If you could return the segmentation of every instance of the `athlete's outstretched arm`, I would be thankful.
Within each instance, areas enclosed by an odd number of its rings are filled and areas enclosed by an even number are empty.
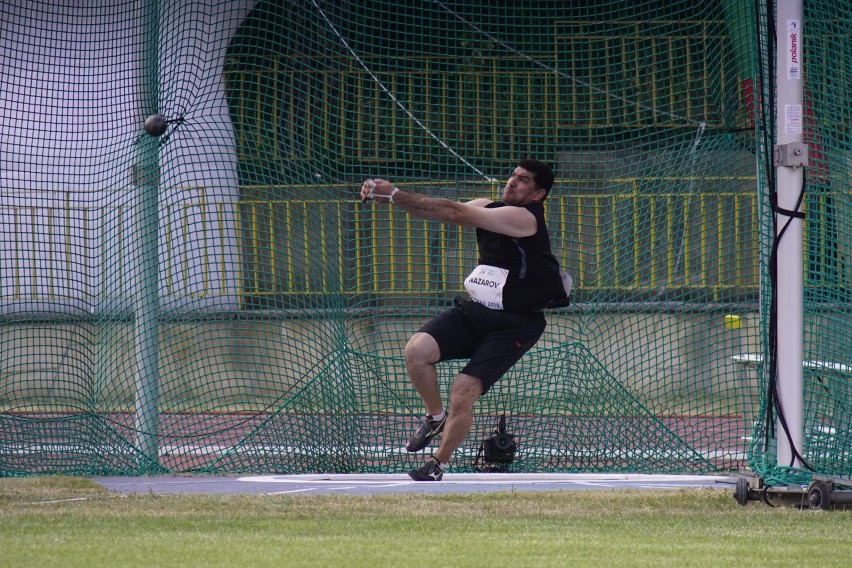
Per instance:
[[[508,206],[490,209],[484,207],[492,200],[478,199],[464,203],[442,198],[431,197],[400,190],[386,180],[375,179],[366,181],[362,187],[361,196],[363,200],[371,199],[379,203],[392,203],[409,214],[421,219],[432,220],[459,225],[476,227],[513,237],[523,237],[533,235],[537,229],[537,223],[533,214],[523,207]]]

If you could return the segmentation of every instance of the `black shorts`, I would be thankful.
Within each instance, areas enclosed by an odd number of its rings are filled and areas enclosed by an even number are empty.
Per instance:
[[[420,332],[427,333],[435,339],[440,349],[440,361],[469,358],[469,362],[460,372],[482,380],[484,393],[518,361],[540,338],[546,327],[545,316],[540,312],[517,313],[493,310],[472,301],[456,299],[453,308],[440,314],[420,328]]]

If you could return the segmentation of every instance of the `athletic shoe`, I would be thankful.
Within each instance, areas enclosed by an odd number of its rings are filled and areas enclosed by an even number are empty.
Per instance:
[[[410,438],[406,446],[407,452],[416,452],[421,450],[427,446],[435,436],[443,431],[447,418],[448,413],[445,412],[444,418],[440,420],[433,420],[431,415],[427,415],[423,422],[414,434]]]
[[[441,481],[443,476],[444,471],[439,462],[434,457],[430,457],[430,459],[423,465],[419,468],[410,470],[408,472],[409,477],[416,481]]]

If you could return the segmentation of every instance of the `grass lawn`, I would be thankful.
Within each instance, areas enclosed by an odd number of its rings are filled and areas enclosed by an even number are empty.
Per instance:
[[[118,495],[80,477],[0,478],[0,567],[101,567],[132,566],[158,567],[367,566],[374,567],[575,566],[788,566],[849,567],[852,562],[852,512],[771,508],[761,503],[737,506],[730,489],[531,492],[508,492],[481,494],[356,496],[338,495],[218,496],[196,495]]]

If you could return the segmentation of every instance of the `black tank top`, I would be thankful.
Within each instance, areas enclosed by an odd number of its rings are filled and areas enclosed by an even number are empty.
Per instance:
[[[523,206],[535,216],[537,223],[537,232],[532,236],[516,238],[478,228],[476,232],[480,265],[495,266],[509,271],[503,291],[503,310],[516,312],[529,311],[538,311],[548,307],[567,304],[567,296],[563,284],[558,262],[552,253],[542,203],[534,203]],[[486,208],[503,207],[504,203],[499,200],[486,205]]]

